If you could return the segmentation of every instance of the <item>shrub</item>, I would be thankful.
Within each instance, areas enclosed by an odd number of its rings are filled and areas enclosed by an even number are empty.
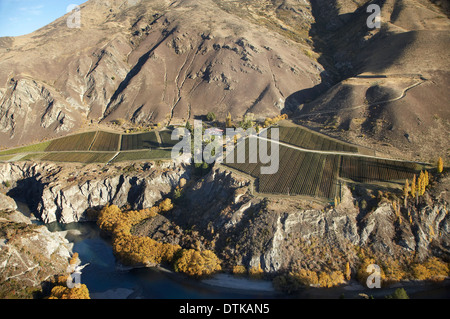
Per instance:
[[[329,288],[340,285],[341,284],[345,281],[343,273],[340,271],[336,271],[328,273],[324,271],[320,272],[318,280],[320,287],[324,287]]]
[[[409,295],[408,297],[406,290],[403,288],[397,288],[392,295],[389,295],[385,297],[388,299],[409,299]]]
[[[191,276],[199,277],[212,274],[216,272],[221,270],[220,261],[216,255],[211,251],[208,250],[202,251],[191,249],[187,250],[183,249],[176,260],[175,259],[174,265],[175,271],[180,272],[187,274]]]
[[[432,257],[425,262],[421,264],[417,263],[412,266],[412,275],[415,279],[422,280],[443,281],[449,274],[449,268],[447,264],[443,262],[437,257]]]
[[[213,112],[209,112],[206,117],[207,121],[214,121],[216,120],[216,116]]]
[[[302,285],[307,286],[313,286],[319,284],[319,279],[316,272],[308,270],[302,269],[297,273],[291,273],[291,276],[297,279]]]
[[[246,268],[242,265],[238,265],[234,266],[232,271],[234,275],[239,275],[241,276],[247,273],[247,272]]]
[[[168,198],[164,200],[159,204],[159,210],[162,212],[167,212],[173,209],[173,205],[170,199]]]
[[[61,285],[58,285],[53,288],[49,297],[49,299],[90,299],[89,292],[89,291],[86,285],[82,284],[81,283],[80,287],[69,288]]]
[[[262,279],[263,275],[263,271],[260,264],[258,264],[258,266],[251,267],[249,270],[249,274],[250,278],[255,279]]]

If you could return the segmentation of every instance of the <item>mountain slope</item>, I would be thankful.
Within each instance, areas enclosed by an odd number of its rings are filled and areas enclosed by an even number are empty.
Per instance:
[[[254,113],[258,119],[279,114],[285,106],[285,99],[297,90],[312,88],[321,82],[322,67],[315,59],[309,48],[306,29],[314,20],[309,11],[308,2],[293,2],[284,10],[272,4],[265,12],[274,12],[274,17],[262,17],[257,20],[243,19],[238,13],[246,14],[243,9],[230,13],[222,2],[209,0],[149,1],[117,1],[90,0],[81,6],[81,29],[67,28],[68,15],[33,33],[22,37],[0,39],[0,139],[5,147],[70,133],[91,123],[107,123],[116,119],[124,119],[137,124],[158,123],[180,123],[213,110],[219,118],[224,118],[229,111],[236,120],[248,112]],[[281,10],[290,32],[278,27],[276,12]],[[255,8],[269,1],[254,1],[249,3],[249,8]],[[296,20],[304,26],[300,33],[294,28]]]
[[[298,104],[297,115],[300,122],[320,129],[326,124],[324,131],[348,141],[368,146],[393,156],[434,162],[439,155],[449,160],[450,154],[447,144],[450,133],[450,110],[448,106],[449,96],[448,90],[450,77],[450,57],[448,49],[450,45],[450,24],[448,16],[442,8],[426,0],[383,0],[366,2],[356,9],[350,6],[351,1],[333,1],[335,8],[335,16],[316,17],[322,24],[312,29],[316,38],[317,49],[324,53],[321,61],[327,72],[334,74],[336,78],[335,85],[316,99],[308,103]],[[369,14],[366,11],[368,3],[380,4],[382,25],[380,29],[369,30],[365,24]],[[313,4],[313,12],[333,12],[324,10],[325,1],[315,0]]]

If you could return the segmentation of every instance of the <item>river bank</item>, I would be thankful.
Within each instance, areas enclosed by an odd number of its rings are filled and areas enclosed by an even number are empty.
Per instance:
[[[346,298],[350,299],[370,297],[382,299],[391,294],[398,288],[405,288],[410,298],[427,299],[450,299],[450,279],[440,283],[434,283],[413,281],[399,283],[387,288],[375,289],[368,289],[356,282],[352,282],[348,285],[334,288],[306,288],[295,294],[288,295],[276,291],[269,280],[256,280],[234,276],[230,274],[220,273],[210,278],[199,281],[160,267],[152,268],[125,268],[117,263],[108,240],[100,236],[100,232],[95,223],[86,223],[60,224],[53,223],[47,226],[52,231],[61,231],[65,233],[67,239],[74,244],[73,251],[78,253],[83,263],[90,263],[82,272],[81,282],[87,285],[93,299],[281,299],[331,299]]]
[[[287,295],[275,290],[271,281],[263,280],[255,280],[222,273],[200,281],[161,267],[151,268],[126,268],[116,261],[110,242],[101,236],[99,228],[93,221],[67,224],[52,223],[45,226],[52,232],[60,232],[73,246],[73,251],[78,253],[83,264],[90,264],[82,271],[81,282],[87,286],[93,299],[290,299],[294,298],[309,299],[331,299],[346,298],[351,299],[368,297],[372,296],[377,299],[383,299],[394,292],[398,288],[405,288],[410,298],[427,299],[450,299],[450,279],[437,283],[410,281],[399,283],[387,288],[377,289],[367,289],[355,281],[345,286],[333,288],[305,288],[295,294]],[[29,210],[26,204],[18,202],[18,209],[34,223],[42,224]]]

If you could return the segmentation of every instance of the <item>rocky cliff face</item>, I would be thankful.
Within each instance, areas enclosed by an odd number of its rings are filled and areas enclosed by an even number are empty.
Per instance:
[[[14,200],[0,193],[0,296],[3,298],[32,298],[34,293],[40,292],[42,283],[51,279],[55,276],[65,274],[69,265],[69,259],[72,254],[72,246],[64,236],[59,233],[52,233],[44,226],[38,226],[31,223],[30,219],[26,217],[21,213],[17,211],[17,207]]]
[[[356,203],[362,199],[349,189],[345,187],[341,203],[335,207],[324,206],[305,201],[286,198],[262,198],[252,195],[249,179],[222,169],[215,169],[202,181],[184,191],[185,200],[172,212],[159,222],[166,224],[166,229],[179,227],[196,231],[205,240],[202,244],[209,248],[213,247],[225,263],[225,268],[240,265],[250,268],[260,266],[264,272],[271,273],[303,268],[316,270],[331,269],[342,271],[348,261],[353,268],[358,264],[358,247],[365,249],[381,259],[386,258],[399,258],[415,256],[418,260],[423,260],[431,256],[437,256],[446,260],[450,260],[450,240],[447,192],[431,195],[418,206],[409,204],[408,209],[402,208],[399,212],[390,199],[383,197],[376,199],[376,204],[369,208],[360,208]],[[145,233],[143,225],[139,232],[153,237],[157,232],[159,240],[170,240],[161,233],[161,228],[155,226],[159,221],[152,221],[153,225]],[[448,189],[448,179],[443,182]]]
[[[448,213],[449,177],[441,177],[418,203],[409,200],[407,207],[402,207],[392,195],[344,188],[341,203],[335,207],[293,198],[262,198],[253,192],[251,181],[245,177],[216,165],[210,173],[202,178],[192,179],[183,189],[173,211],[142,223],[133,230],[139,235],[151,237],[159,241],[178,244],[188,248],[213,249],[223,261],[225,270],[237,265],[256,269],[260,267],[264,272],[272,274],[299,269],[321,271],[344,270],[347,261],[354,270],[360,262],[359,252],[361,248],[380,260],[391,258],[398,260],[425,260],[429,257],[436,256],[446,261],[450,260],[450,218]],[[182,177],[190,181],[190,170],[182,165],[168,163],[158,167],[152,163],[119,166],[104,168],[97,166],[77,167],[24,163],[20,164],[5,164],[0,171],[0,183],[7,180],[12,182],[11,197],[27,188],[29,201],[44,221],[75,222],[89,219],[89,208],[111,204],[140,208],[150,207],[164,197],[170,196]],[[363,202],[370,198],[369,204]]]
[[[102,166],[95,166],[77,167],[69,165],[60,166],[52,164],[9,163],[0,165],[0,183],[7,181],[12,183],[11,195],[16,196],[27,202],[36,212],[39,218],[46,223],[57,221],[63,223],[77,222],[89,219],[88,209],[102,207],[111,203],[120,207],[128,205],[137,209],[151,207],[165,195],[170,193],[182,177],[189,179],[189,174],[183,166],[176,167],[169,165],[159,167],[153,164],[117,166],[113,168],[102,170]]]

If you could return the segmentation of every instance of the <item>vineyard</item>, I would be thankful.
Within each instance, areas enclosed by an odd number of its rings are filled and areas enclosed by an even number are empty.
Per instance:
[[[162,147],[172,147],[176,145],[179,141],[180,140],[173,140],[171,139],[172,133],[172,131],[163,130],[165,131],[159,131],[160,138],[161,136]]]
[[[279,170],[274,174],[261,174],[261,167],[269,165],[259,162],[250,164],[249,139],[244,140],[245,156],[242,163],[237,163],[237,147],[233,158],[229,154],[223,165],[251,176],[255,179],[255,187],[258,192],[264,194],[298,195],[328,199],[332,199],[339,194],[339,187],[341,178],[348,179],[360,183],[394,181],[403,181],[407,178],[411,180],[414,174],[418,174],[424,167],[414,163],[365,157],[356,155],[346,155],[323,153],[311,151],[304,151],[279,144]]]
[[[232,164],[229,157],[225,162],[224,165],[249,175],[255,178],[258,192],[270,194],[301,195],[305,195],[315,197],[334,198],[336,191],[339,163],[339,155],[320,154],[308,152],[304,152],[284,146],[280,146],[279,153],[280,162],[278,172],[274,174],[261,174],[261,167],[268,164],[254,163],[250,163],[250,157],[248,153],[248,140],[246,140],[246,154],[244,163],[237,163],[236,155]]]
[[[250,140],[255,142],[264,140],[257,137],[246,138],[235,150],[233,159],[229,154],[223,165],[251,176],[255,179],[255,188],[261,194],[299,195],[333,200],[338,195],[340,182],[344,179],[359,183],[370,183],[411,180],[414,174],[425,168],[419,164],[362,156],[356,153],[362,149],[298,126],[280,126],[279,160],[278,172],[271,174],[261,174],[261,168],[271,165],[258,162],[259,143],[255,143],[257,154],[250,154]],[[171,131],[163,130],[132,134],[120,134],[98,131],[77,134],[37,144],[21,147],[0,152],[0,161],[12,161],[25,160],[63,162],[97,163],[119,162],[145,160],[162,160],[171,158],[171,147],[179,142],[171,139]],[[242,149],[246,155],[238,158],[243,162],[237,163],[238,154]],[[271,143],[267,143],[269,155],[271,153]],[[270,139],[270,128],[267,135]]]
[[[45,150],[46,152],[63,151],[88,151],[96,135],[96,132],[88,132],[69,136],[53,140]]]
[[[119,153],[119,155],[114,158],[113,162],[119,162],[132,161],[143,160],[170,159],[171,157],[171,150],[159,149],[155,150],[151,150],[135,151],[123,152]]]
[[[112,159],[115,153],[107,152],[60,152],[56,153],[51,153],[47,154],[40,159],[44,161],[61,162],[68,162],[91,163],[103,163],[107,162]]]
[[[423,168],[414,163],[412,163],[388,160],[367,158],[362,158],[346,156],[343,156],[341,164],[340,177],[347,178],[359,182],[365,183],[377,181],[387,181],[412,179],[414,175]]]
[[[158,140],[157,133],[153,131],[151,132],[141,133],[139,134],[123,135],[121,145],[121,151],[138,150],[154,148],[160,147]]]
[[[331,138],[325,135],[315,132],[309,130],[303,127],[299,126],[279,126],[279,140],[284,143],[306,149],[313,150],[329,151],[357,153],[359,151],[357,147]],[[268,132],[268,136],[270,139],[270,129]]]
[[[171,131],[161,131],[161,139],[159,133],[155,131],[135,134],[123,134],[100,131],[88,132],[72,135],[41,143],[11,149],[0,152],[0,161],[20,161],[18,160],[65,162],[94,163],[107,163],[114,158],[114,162],[140,160],[167,159],[171,158],[171,146],[179,141],[171,141]]]
[[[96,136],[95,140],[90,148],[91,151],[117,151],[119,147],[120,135],[118,134],[99,131]]]

